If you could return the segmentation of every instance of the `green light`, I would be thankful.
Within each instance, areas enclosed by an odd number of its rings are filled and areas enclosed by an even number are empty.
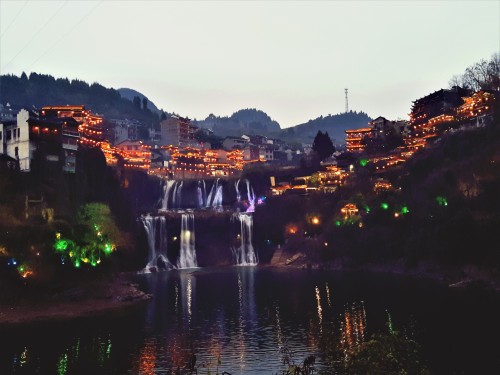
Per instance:
[[[88,266],[95,267],[101,263],[101,258],[102,254],[109,256],[116,248],[115,244],[110,241],[108,233],[102,232],[101,228],[96,224],[93,224],[89,233],[85,234],[84,238],[79,238],[76,243],[71,240],[72,239],[62,238],[60,233],[56,233],[56,239],[54,243],[54,247],[55,251],[61,253],[63,259],[70,259],[74,267],[78,268]]]
[[[55,247],[56,251],[64,251],[66,250],[68,246],[68,242],[66,240],[60,239],[58,240],[56,240]]]
[[[67,373],[68,363],[68,356],[65,352],[59,359],[57,363],[57,371],[58,375],[64,375]]]
[[[447,200],[446,198],[441,196],[437,196],[436,199],[436,200],[438,204],[439,205],[445,207],[448,205]]]
[[[366,213],[370,213],[370,208],[368,206],[364,206],[364,208],[366,212]]]
[[[104,251],[109,254],[110,253],[112,252],[113,248],[111,244],[107,243],[106,243],[104,247]]]
[[[341,221],[337,220],[336,222],[335,220],[335,225],[337,226],[341,226]]]
[[[389,208],[389,204],[385,202],[381,203],[381,208],[385,210],[387,210]]]
[[[401,210],[401,214],[408,214],[410,212],[407,206],[403,206]]]
[[[359,164],[363,167],[364,167],[368,164],[368,160],[364,158],[363,158],[359,160]]]

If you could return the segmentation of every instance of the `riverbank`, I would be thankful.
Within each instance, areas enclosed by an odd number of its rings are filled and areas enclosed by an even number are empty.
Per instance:
[[[139,304],[150,299],[151,296],[139,290],[137,285],[131,282],[129,275],[123,274],[108,282],[87,282],[76,288],[70,289],[62,293],[41,299],[35,302],[29,301],[22,301],[18,303],[0,304],[0,326],[12,326],[36,323],[41,323],[70,320],[77,318],[90,317],[113,313]]]
[[[439,282],[452,288],[475,288],[495,291],[500,292],[500,274],[498,271],[482,269],[476,266],[470,265],[457,266],[449,265],[445,266],[430,262],[421,262],[411,267],[403,260],[393,262],[375,263],[370,263],[355,265],[349,258],[340,258],[333,262],[311,262],[304,253],[286,254],[282,251],[278,250],[271,261],[270,266],[284,268],[324,270],[341,271],[363,271],[377,273],[387,273],[408,276],[425,279],[431,279]]]

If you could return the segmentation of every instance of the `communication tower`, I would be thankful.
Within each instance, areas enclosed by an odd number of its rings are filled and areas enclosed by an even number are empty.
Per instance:
[[[349,109],[348,108],[348,88],[343,89],[345,90],[345,113],[348,113]]]

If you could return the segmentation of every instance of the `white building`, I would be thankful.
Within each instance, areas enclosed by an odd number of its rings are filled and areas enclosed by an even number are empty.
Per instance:
[[[19,167],[21,171],[30,171],[30,157],[35,148],[30,143],[29,126],[28,122],[29,116],[29,112],[23,108],[17,115],[16,122],[12,123],[10,122],[0,123],[0,154],[4,154],[16,159],[19,163]]]
[[[226,150],[231,150],[236,148],[241,149],[245,147],[245,146],[249,141],[246,139],[242,137],[226,137],[223,141],[223,148]]]

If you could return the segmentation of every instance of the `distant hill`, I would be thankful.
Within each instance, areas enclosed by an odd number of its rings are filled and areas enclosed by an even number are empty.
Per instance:
[[[151,100],[141,93],[135,90],[128,88],[119,88],[117,90],[123,99],[124,98],[133,101],[134,97],[138,96],[140,99],[142,104],[143,97],[144,99],[145,97],[148,101],[147,107],[153,112],[156,113],[161,116],[162,110],[159,109]]]
[[[282,130],[279,137],[280,138],[289,142],[293,142],[312,143],[312,142],[318,131],[327,132],[332,140],[337,145],[345,143],[345,130],[366,127],[368,122],[372,120],[366,113],[362,112],[350,111],[350,112],[333,115],[329,115],[325,117],[321,116],[313,120],[309,120],[308,122],[291,127]]]
[[[318,131],[327,132],[334,142],[334,144],[340,145],[345,143],[345,130],[355,128],[366,127],[368,122],[372,120],[366,113],[353,111],[334,115],[329,115],[325,117],[321,116],[308,122],[284,129],[281,129],[280,125],[269,117],[265,112],[255,109],[244,109],[236,112],[230,116],[221,117],[210,114],[205,120],[197,121],[194,123],[201,128],[209,129],[213,130],[214,134],[219,137],[232,136],[240,136],[243,134],[257,134],[284,140],[291,143],[312,143]]]
[[[78,79],[58,78],[48,75],[33,73],[28,76],[24,73],[19,77],[12,75],[0,75],[0,104],[10,103],[14,107],[38,108],[48,105],[84,105],[95,113],[103,115],[107,118],[126,118],[140,120],[147,126],[159,123],[160,115],[155,111],[135,106],[133,102],[122,97],[119,91],[112,88],[107,88],[97,83],[89,84]]]
[[[268,136],[280,134],[279,133],[281,129],[279,123],[273,120],[263,111],[255,109],[243,109],[234,113],[229,117],[220,117],[210,114],[205,120],[197,121],[194,123],[201,128],[209,129],[213,130],[214,134],[220,137],[231,136],[240,136],[243,134],[255,134]]]

